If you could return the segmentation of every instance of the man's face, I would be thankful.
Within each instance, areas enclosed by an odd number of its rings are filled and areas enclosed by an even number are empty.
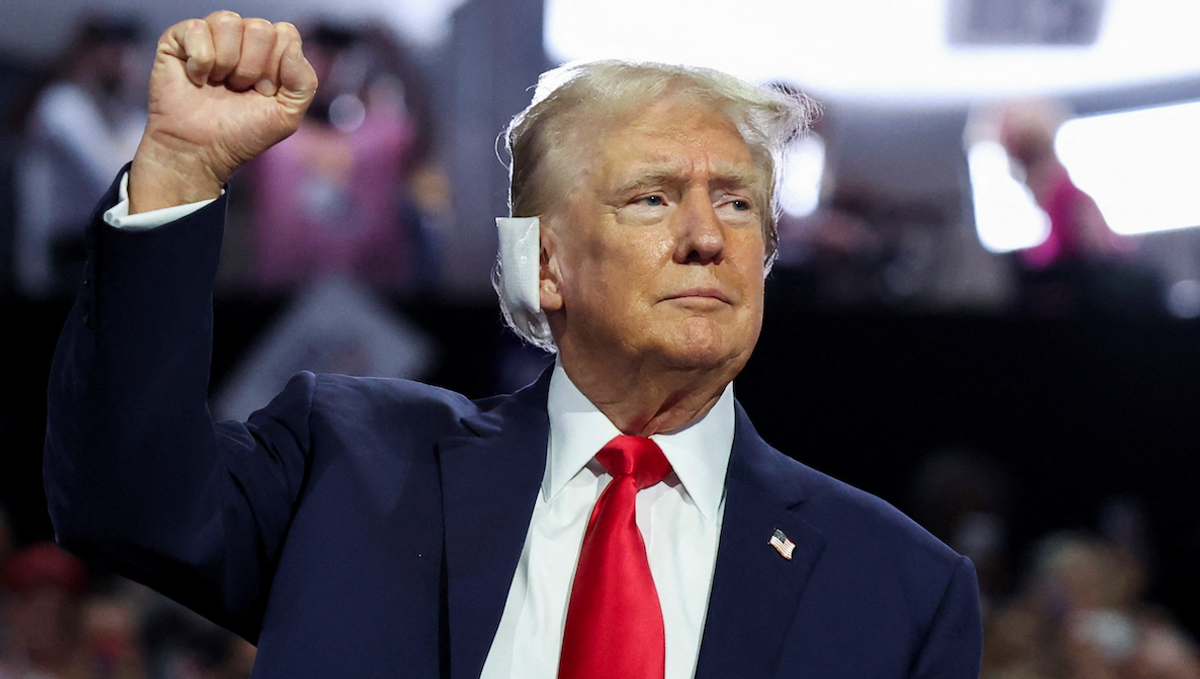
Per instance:
[[[723,370],[731,380],[750,356],[761,326],[764,267],[763,214],[767,180],[755,168],[750,151],[727,116],[690,100],[664,99],[616,121],[606,121],[581,132],[568,161],[588,162],[558,210],[552,212],[543,239],[545,261],[542,299],[565,364],[578,354],[597,366],[609,359],[688,370]]]

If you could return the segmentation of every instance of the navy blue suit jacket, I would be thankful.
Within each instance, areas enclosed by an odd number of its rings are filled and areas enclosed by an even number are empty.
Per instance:
[[[222,200],[180,221],[147,232],[117,231],[93,219],[87,277],[59,342],[51,379],[45,475],[51,514],[61,544],[171,596],[258,644],[255,678],[477,677],[501,615],[544,469],[548,435],[547,376],[516,394],[475,401],[448,391],[408,381],[300,374],[266,407],[243,423],[212,423],[206,404],[211,346],[211,298],[225,208]],[[977,676],[982,639],[973,566],[887,504],[800,464],[766,445],[738,406],[722,530],[697,677],[966,678]],[[797,544],[789,561],[766,542],[777,528]]]

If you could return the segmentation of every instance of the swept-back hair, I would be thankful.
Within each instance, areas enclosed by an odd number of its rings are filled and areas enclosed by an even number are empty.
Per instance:
[[[768,271],[775,258],[778,243],[777,224],[780,208],[778,198],[780,158],[786,144],[807,128],[818,108],[810,99],[758,86],[714,69],[658,63],[602,60],[569,63],[541,74],[531,103],[512,119],[503,136],[510,159],[510,215],[516,217],[546,216],[555,210],[567,192],[562,179],[570,174],[568,149],[593,121],[615,119],[663,99],[678,98],[709,106],[727,116],[736,127],[751,152],[754,164],[764,180],[768,208],[761,217],[766,256],[764,267]],[[544,313],[527,310],[505,298],[502,269],[498,264],[492,277],[506,321],[520,337],[548,351],[557,351]]]

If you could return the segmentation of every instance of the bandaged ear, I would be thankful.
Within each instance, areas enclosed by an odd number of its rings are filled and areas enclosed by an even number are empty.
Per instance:
[[[500,268],[502,273],[503,293],[510,303],[521,307],[533,314],[540,313],[540,223],[538,217],[497,217],[496,222],[498,231]]]

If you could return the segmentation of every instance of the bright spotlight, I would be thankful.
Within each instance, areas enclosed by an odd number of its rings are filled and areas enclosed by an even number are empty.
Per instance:
[[[1077,186],[1093,197],[1113,232],[1128,235],[1200,226],[1200,101],[1181,104],[1077,118],[1062,124],[1056,138],[1056,151]]]
[[[987,250],[998,253],[1033,247],[1040,244],[1048,237],[1050,228],[1048,216],[1037,204],[1029,189],[1013,177],[1006,152],[998,142],[982,141],[971,145],[968,151],[968,164],[977,233],[981,243]]]

